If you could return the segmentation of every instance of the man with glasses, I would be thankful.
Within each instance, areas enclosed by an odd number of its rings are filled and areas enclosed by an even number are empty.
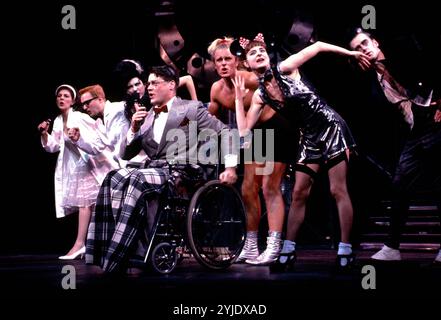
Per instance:
[[[128,129],[129,124],[124,115],[124,102],[117,102],[113,103],[107,100],[103,88],[99,85],[94,85],[83,88],[79,91],[80,97],[80,105],[92,118],[96,119],[97,130],[100,138],[98,141],[85,141],[81,138],[81,134],[78,129],[75,129],[75,133],[71,139],[82,149],[88,153],[94,155],[104,153],[113,162],[114,168],[125,167],[126,161],[121,159],[120,148],[123,140]]]
[[[179,78],[173,69],[167,66],[153,67],[148,77],[147,90],[153,107],[149,112],[143,111],[138,111],[133,115],[130,128],[127,134],[126,145],[123,144],[124,159],[129,159],[143,149],[150,158],[150,162],[143,169],[130,169],[126,168],[112,171],[106,177],[101,187],[96,206],[89,229],[86,252],[86,263],[99,265],[105,272],[113,272],[124,271],[138,240],[151,230],[157,211],[151,204],[163,191],[166,182],[170,177],[168,161],[172,160],[187,163],[192,154],[197,154],[198,141],[191,141],[191,131],[194,127],[198,134],[203,130],[210,129],[218,134],[225,133],[230,133],[228,127],[209,113],[200,101],[182,100],[176,96],[176,90],[179,84]],[[224,156],[225,169],[218,178],[223,182],[230,184],[234,183],[237,178],[236,174],[237,154],[233,145],[233,150]],[[178,138],[182,138],[185,144],[176,148],[175,133],[181,133]],[[229,140],[224,138],[228,135],[222,135],[223,147],[230,147]],[[178,155],[174,154],[177,148]]]

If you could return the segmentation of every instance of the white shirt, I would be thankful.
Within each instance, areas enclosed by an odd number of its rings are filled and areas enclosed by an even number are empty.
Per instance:
[[[171,107],[176,97],[176,96],[167,102],[168,112],[163,112],[159,113],[153,123],[153,138],[156,143],[160,144],[168,118],[169,112],[170,114]],[[226,154],[224,157],[224,161],[225,167],[236,167],[238,162],[238,158],[236,154]],[[127,133],[126,140],[128,145],[137,137],[141,135],[143,131],[141,129],[134,133],[131,128]],[[155,112],[152,109],[151,112]]]
[[[167,106],[168,112],[161,112],[157,115],[155,115],[155,119],[153,125],[153,138],[155,142],[159,144],[161,141],[165,126],[166,125],[171,106],[174,101],[175,97],[172,98],[172,99],[167,102]]]
[[[167,106],[168,112],[162,112],[157,115],[154,120],[153,125],[153,133],[154,141],[159,144],[162,138],[162,136],[164,132],[165,126],[167,122],[169,113],[172,105],[176,97],[173,97],[172,99],[167,102]],[[127,134],[127,144],[129,144],[137,137],[142,134],[141,130],[139,130],[135,133],[133,132],[131,128],[130,128]],[[152,108],[151,112],[154,112]]]

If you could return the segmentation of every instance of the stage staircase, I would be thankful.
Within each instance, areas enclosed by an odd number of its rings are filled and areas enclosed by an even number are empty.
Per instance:
[[[409,210],[409,216],[402,234],[400,250],[407,251],[430,251],[439,249],[441,240],[441,229],[438,208],[436,204],[425,201],[412,201]],[[365,225],[362,229],[360,248],[366,250],[373,250],[380,249],[387,237],[389,230],[391,205],[390,201],[383,201],[381,207],[384,209],[380,213],[369,217]]]

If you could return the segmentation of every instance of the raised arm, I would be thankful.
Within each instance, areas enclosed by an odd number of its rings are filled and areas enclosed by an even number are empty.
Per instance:
[[[189,93],[191,98],[191,100],[198,100],[195,87],[194,82],[191,76],[190,75],[186,75],[179,78],[179,87],[181,87],[185,86],[185,87]]]
[[[62,125],[60,125],[61,120],[56,120],[52,129],[52,134],[49,134],[48,132],[51,121],[52,120],[48,119],[39,124],[38,129],[40,133],[41,137],[41,143],[45,151],[52,153],[58,152],[60,149],[60,140],[62,136]]]
[[[280,63],[280,68],[283,73],[290,73],[318,54],[320,52],[329,52],[336,53],[342,55],[348,56],[352,56],[360,60],[362,57],[367,58],[366,54],[356,51],[351,51],[341,47],[323,42],[318,41],[297,53],[292,55]]]
[[[248,90],[249,89],[245,89],[244,78],[240,76],[237,76],[232,80],[235,87],[236,95],[235,103],[236,109],[236,118],[240,136],[244,136],[248,135],[250,131],[254,126],[259,118],[263,108],[263,103],[257,91],[255,91],[252,98],[251,105],[247,113],[245,115],[243,100]]]

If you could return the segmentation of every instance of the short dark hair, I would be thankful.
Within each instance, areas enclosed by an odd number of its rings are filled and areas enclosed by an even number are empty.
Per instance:
[[[155,66],[151,68],[149,73],[151,74],[155,74],[157,76],[162,78],[167,81],[174,81],[176,84],[176,88],[178,88],[179,84],[179,75],[176,70],[172,67],[167,65],[162,65],[164,66]]]
[[[347,47],[350,47],[350,42],[359,34],[364,34],[368,36],[369,38],[374,39],[375,39],[375,36],[371,35],[373,34],[369,32],[360,27],[354,27],[354,28],[347,29],[345,42]]]

